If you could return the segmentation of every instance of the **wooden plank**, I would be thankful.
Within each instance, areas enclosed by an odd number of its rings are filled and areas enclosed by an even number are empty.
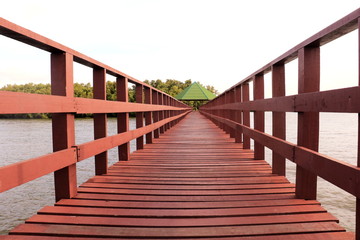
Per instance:
[[[204,190],[200,191],[190,190],[151,190],[147,189],[146,191],[142,190],[132,189],[121,189],[99,188],[92,188],[80,187],[77,192],[84,193],[103,193],[107,194],[138,195],[163,195],[168,196],[166,195],[177,196],[197,196],[201,195],[212,196],[223,195],[221,196],[230,195],[246,195],[261,194],[265,194],[276,193],[274,194],[283,193],[293,193],[295,188],[291,187],[290,188],[258,189],[232,190]]]
[[[93,216],[113,216],[136,217],[185,217],[189,218],[208,217],[253,216],[261,215],[282,214],[294,214],[305,213],[326,212],[320,205],[302,205],[300,206],[282,206],[238,208],[210,209],[128,209],[114,208],[78,207],[56,206],[49,206],[42,208],[39,212],[39,214],[51,214],[70,215]]]
[[[267,200],[255,201],[257,200],[249,201],[233,201],[211,202],[188,202],[185,204],[182,202],[156,202],[116,201],[93,200],[81,199],[63,199],[56,203],[56,206],[71,206],[75,207],[79,206],[86,207],[93,207],[116,208],[138,208],[143,209],[147,208],[156,209],[202,209],[225,208],[255,207],[286,206],[309,205],[319,205],[320,203],[316,201],[310,200],[305,201],[301,199],[283,199]]]
[[[331,222],[322,222],[320,223],[303,223],[281,224],[262,225],[242,226],[234,226],[203,228],[149,228],[144,228],[136,227],[128,228],[124,227],[118,228],[111,227],[91,226],[62,225],[44,224],[31,224],[31,223],[20,225],[11,232],[13,234],[37,234],[41,235],[74,236],[84,237],[85,236],[110,237],[147,237],[158,238],[189,237],[226,237],[235,236],[239,237],[244,236],[253,236],[279,234],[304,233],[323,232],[327,232],[331,231],[335,232],[344,231],[338,224]]]
[[[288,188],[292,188],[296,186],[293,184],[265,184],[243,185],[230,184],[226,185],[211,185],[207,184],[197,185],[171,185],[165,184],[161,185],[151,184],[152,185],[146,184],[131,184],[97,183],[85,183],[80,186],[88,188],[104,188],[125,189],[156,190],[229,190],[252,189],[259,189]]]
[[[295,234],[277,235],[261,236],[241,237],[241,240],[297,240],[301,239],[308,240],[353,240],[355,237],[353,233],[347,232],[326,232],[322,233]],[[19,235],[12,235],[8,236],[4,235],[0,235],[0,239],[9,240],[87,240],[90,238],[76,237],[67,237],[63,236],[59,237],[53,236],[41,236]],[[239,240],[239,237],[228,237],[224,238],[220,237],[216,237],[217,240]],[[132,240],[136,239],[139,240],[145,238],[120,238],[126,240]],[[91,236],[91,239],[104,239],[101,237],[97,237]],[[197,240],[200,238],[185,238],[191,240]],[[105,238],[111,240],[118,240],[118,238]],[[171,238],[175,240],[180,240],[180,238]]]
[[[222,196],[218,195],[210,196],[205,195],[201,196],[174,196],[152,195],[124,195],[93,193],[80,193],[74,198],[81,199],[89,199],[112,200],[118,200],[120,199],[126,201],[157,201],[164,202],[162,201],[171,202],[176,202],[180,201],[185,202],[194,202],[211,201],[243,201],[254,200],[275,199],[290,199],[295,198],[294,193],[283,193],[269,194],[247,195],[228,195]]]
[[[133,217],[129,218],[123,217],[104,217],[82,216],[73,217],[75,216],[55,215],[36,215],[25,221],[28,223],[60,224],[78,225],[99,226],[134,227],[193,227],[226,226],[242,226],[255,225],[274,224],[297,223],[322,222],[334,222],[338,221],[330,213],[310,213],[308,214],[276,215],[253,216],[237,217],[224,217],[198,218],[197,221],[192,221],[187,218],[143,218]]]

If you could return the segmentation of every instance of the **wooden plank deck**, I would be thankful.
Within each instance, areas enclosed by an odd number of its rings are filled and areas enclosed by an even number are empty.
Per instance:
[[[118,163],[111,167],[106,175],[93,177],[79,187],[77,196],[72,199],[65,199],[58,202],[53,206],[46,206],[23,224],[12,230],[8,236],[1,236],[0,239],[125,239],[244,239],[252,240],[267,239],[308,239],[354,239],[354,234],[347,232],[337,223],[337,219],[320,206],[319,202],[295,199],[293,186],[286,178],[272,174],[270,166],[263,160],[254,160],[252,150],[246,150],[199,113],[192,113],[176,126],[168,131],[158,139],[154,139],[154,144],[145,145],[145,149],[132,153],[130,161]]]

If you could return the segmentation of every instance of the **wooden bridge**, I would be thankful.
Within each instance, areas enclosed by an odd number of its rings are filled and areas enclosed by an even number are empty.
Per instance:
[[[320,112],[360,113],[360,87],[354,87],[320,92],[320,47],[360,27],[360,8],[292,49],[245,79],[202,107],[200,112],[193,112],[185,105],[170,96],[119,71],[10,22],[0,18],[0,33],[51,53],[51,95],[43,95],[7,92],[0,92],[0,114],[41,113],[52,113],[54,153],[20,162],[0,168],[0,188],[2,192],[47,174],[54,172],[56,201],[55,206],[47,206],[39,210],[38,214],[11,230],[9,235],[0,236],[0,239],[173,239],[353,239],[360,239],[360,206],[357,200],[356,219],[356,233],[346,232],[338,223],[337,219],[326,211],[316,199],[317,190],[316,183],[319,176],[353,195],[357,199],[360,195],[360,168],[318,153]],[[73,61],[93,69],[94,99],[73,98]],[[80,145],[74,143],[74,113],[94,113],[94,140]],[[298,95],[285,96],[285,65],[297,57],[299,64]],[[76,163],[87,159],[95,155],[95,176],[77,188],[76,180]],[[298,144],[285,141],[285,112],[298,112]],[[115,76],[117,80],[117,101],[106,101],[106,74]],[[107,136],[107,113],[118,113],[118,135]],[[289,183],[285,176],[285,159],[296,162],[296,184]],[[272,98],[264,99],[264,73],[272,73]],[[271,111],[273,118],[273,135],[264,133],[264,111]],[[118,162],[108,168],[107,150],[118,146]],[[136,103],[128,103],[128,82],[136,84]],[[129,131],[129,112],[136,112],[137,129]],[[273,151],[272,167],[264,159],[264,146]],[[130,155],[128,142],[136,138],[137,150]],[[250,112],[254,112],[254,129],[250,127]],[[251,150],[250,139],[254,139],[254,150]],[[250,98],[249,84],[254,91]]]

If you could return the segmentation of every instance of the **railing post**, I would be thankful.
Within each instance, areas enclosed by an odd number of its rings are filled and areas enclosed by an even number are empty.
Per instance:
[[[73,56],[67,53],[51,53],[51,94],[54,95],[65,96],[69,98],[73,98],[74,91],[73,88]],[[52,114],[52,126],[53,150],[54,152],[65,149],[70,148],[75,145],[75,133],[74,114],[66,113]],[[76,195],[77,191],[76,163],[54,172],[55,194],[56,201],[66,198],[70,198]]]
[[[225,93],[221,96],[220,100],[219,105],[222,106],[225,104],[226,104],[226,93]],[[226,114],[226,110],[222,109],[220,111],[220,117],[225,118]],[[227,128],[225,124],[221,123],[220,122],[220,126],[223,131],[227,133]]]
[[[96,68],[96,66],[93,70],[93,93],[94,99],[99,99],[106,100],[106,72],[104,68]],[[94,139],[103,138],[107,136],[107,114],[94,114]],[[107,150],[95,156],[95,174],[98,175],[106,174],[108,166],[108,159]]]
[[[117,87],[117,100],[120,101],[124,102],[128,102],[128,81],[127,77],[119,76],[116,81]],[[117,118],[117,123],[118,133],[126,132],[129,131],[129,114],[127,113],[118,113]],[[118,151],[119,161],[126,161],[130,159],[130,145],[128,141],[127,143],[123,144],[118,147]]]
[[[225,91],[224,96],[223,104],[228,104],[230,99],[230,92],[226,92]],[[226,109],[223,110],[223,116],[221,117],[228,119],[230,119],[230,111]],[[228,134],[232,133],[231,132],[231,129],[228,125],[224,124],[224,131]]]
[[[164,94],[163,97],[163,105],[167,106],[168,104],[168,100],[169,100],[167,95]],[[167,110],[165,110],[164,113],[164,119],[167,119],[169,115],[169,111]],[[166,132],[169,128],[169,123],[166,123],[164,126],[164,131]]]
[[[285,66],[283,63],[279,63],[272,66],[272,97],[278,97],[285,96]],[[280,138],[285,140],[286,134],[286,117],[285,112],[272,112],[272,126],[273,136]],[[273,151],[272,154],[272,173],[281,175],[285,177],[286,171],[286,162],[285,158]]]
[[[356,217],[355,230],[355,234],[356,240],[360,240],[360,198],[356,198]],[[360,87],[360,17],[358,20],[358,84]],[[360,167],[360,113],[358,113],[358,139],[357,166]]]
[[[136,87],[136,103],[138,103],[142,104],[143,102],[143,85],[139,84],[137,84]],[[144,116],[143,112],[136,112],[136,128],[140,128],[143,127]],[[144,147],[144,138],[145,137],[141,136],[136,139],[136,144],[137,150],[145,148]]]
[[[255,75],[254,80],[254,89],[253,87],[254,93],[254,100],[257,100],[264,99],[264,77],[262,72],[261,74]],[[255,111],[254,114],[254,129],[258,130],[259,131],[264,132],[264,111]],[[264,146],[258,142],[254,140],[254,159],[263,159],[265,158],[264,153]]]
[[[152,104],[152,90],[150,88],[146,87],[144,92],[145,96],[145,103],[148,104]],[[152,112],[150,111],[144,113],[145,115],[145,124],[147,125],[151,125],[152,123]],[[152,143],[152,137],[153,139],[152,132],[150,132],[146,134],[146,144]]]
[[[234,103],[235,101],[235,89],[231,89],[229,93],[229,98],[228,102],[230,103]],[[229,112],[229,116],[230,120],[235,121],[236,119],[235,114],[235,110],[228,110]],[[230,136],[231,138],[235,138],[236,133],[236,129],[234,129],[230,128]]]
[[[240,85],[235,88],[235,102],[240,102],[242,101],[241,86],[242,85]],[[242,124],[242,112],[239,108],[239,110],[235,110],[235,121],[241,124]],[[237,129],[235,135],[235,142],[237,143],[241,143],[242,141],[242,131],[239,129]]]
[[[159,92],[158,104],[160,105],[164,105],[164,94]],[[163,120],[164,118],[164,112],[166,111],[160,111],[159,114],[159,121]],[[164,125],[160,127],[160,134],[163,134],[165,132]]]
[[[299,94],[319,91],[320,85],[320,47],[306,47],[299,50],[298,56],[299,66],[299,81],[298,90]],[[319,112],[298,112],[298,145],[302,146],[318,152],[319,128]],[[296,195],[298,198],[311,199],[316,199],[317,185],[317,176],[311,172],[297,165],[296,170]]]
[[[243,102],[245,102],[249,101],[249,84],[247,83],[243,83],[242,86],[242,92]],[[246,126],[250,127],[250,111],[248,110],[243,110],[243,124]],[[243,134],[243,148],[246,149],[250,149],[250,137]]]
[[[154,91],[152,95],[152,104],[154,104],[158,105],[158,99],[159,93],[156,91]],[[159,111],[154,111],[153,114],[153,121],[154,123],[159,121],[159,117],[160,113]],[[160,129],[158,128],[153,131],[154,133],[154,138],[159,138],[160,133]]]

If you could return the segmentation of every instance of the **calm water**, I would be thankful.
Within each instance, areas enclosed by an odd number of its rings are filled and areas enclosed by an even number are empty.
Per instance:
[[[0,148],[1,157],[0,160],[0,166],[43,155],[52,152],[51,135],[51,120],[0,120],[0,131],[1,135]],[[54,205],[53,173],[36,180],[0,194],[0,234],[4,234],[14,227],[33,215],[45,205]],[[356,163],[357,135],[357,114],[327,114],[321,114],[320,143],[320,152],[335,158],[354,164]],[[319,199],[325,207],[333,214],[340,219],[340,223],[350,231],[354,231],[354,226],[355,198],[340,189],[319,179],[318,189],[319,195]],[[92,119],[76,120],[76,145],[93,140],[93,123]],[[94,175],[94,160],[91,158],[78,163],[78,184],[80,184],[89,178]],[[293,113],[287,113],[287,140],[296,143],[296,138],[297,116]],[[288,161],[287,166],[287,176],[290,181],[294,182],[294,178],[295,168],[294,164]],[[108,119],[108,135],[112,135],[116,134],[116,119]],[[110,165],[117,160],[117,150],[112,148],[109,152]],[[265,129],[266,132],[271,133],[271,113],[266,114],[267,123]],[[271,160],[271,151],[267,150],[266,155],[267,160]],[[130,128],[134,129],[135,122],[132,118],[130,121]],[[131,142],[131,149],[134,150],[134,142]]]

